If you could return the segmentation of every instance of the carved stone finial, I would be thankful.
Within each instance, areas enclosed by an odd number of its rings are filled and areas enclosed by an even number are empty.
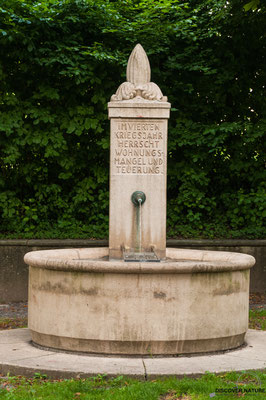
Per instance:
[[[143,48],[140,44],[137,44],[133,50],[129,58],[127,66],[127,81],[135,85],[142,85],[150,82],[150,78],[151,74],[150,66],[148,58]]]
[[[118,101],[134,99],[154,100],[161,101],[167,101],[167,97],[163,95],[159,87],[154,83],[150,81],[150,77],[151,73],[149,61],[145,51],[141,45],[137,44],[133,50],[129,58],[127,68],[127,82],[122,83],[119,87],[115,95],[111,96],[111,101]]]

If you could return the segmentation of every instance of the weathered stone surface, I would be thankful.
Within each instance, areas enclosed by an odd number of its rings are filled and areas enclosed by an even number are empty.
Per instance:
[[[74,249],[34,252],[25,255],[25,260],[30,266],[29,315],[29,327],[32,331],[34,341],[44,346],[77,351],[108,354],[137,354],[141,355],[158,354],[174,354],[222,350],[242,345],[248,325],[248,307],[249,269],[254,262],[253,257],[244,254],[195,250],[167,249],[167,261],[146,263],[135,262],[127,263],[121,260],[109,261],[103,259],[108,253],[108,248],[94,248],[90,249]]]
[[[87,248],[104,246],[108,246],[108,240],[58,240],[54,239],[36,240],[19,240],[0,240],[0,300],[2,303],[26,301],[28,297],[28,266],[24,263],[23,258],[26,253],[35,250],[76,247],[81,248]],[[230,251],[249,254],[253,256],[256,260],[256,264],[250,271],[250,291],[263,293],[266,289],[266,267],[265,263],[266,257],[266,240],[172,240],[167,240],[167,247],[203,249],[217,251]]]
[[[146,100],[167,101],[167,97],[163,96],[163,95],[159,87],[154,83],[150,81],[150,76],[151,74],[149,61],[147,56],[143,48],[140,44],[137,44],[133,50],[129,58],[127,68],[127,82],[122,83],[119,87],[115,95],[111,96],[111,101],[115,101],[130,100],[136,98],[136,97],[142,99]]]
[[[266,332],[251,330],[248,331],[246,337],[247,346],[239,350],[230,351],[223,354],[202,355],[190,357],[172,357],[154,358],[152,354],[145,358],[108,357],[88,355],[88,356],[56,352],[34,348],[30,343],[31,336],[28,329],[18,329],[9,331],[0,331],[0,373],[4,375],[8,374],[13,375],[34,376],[36,372],[44,374],[51,378],[57,379],[76,378],[105,374],[109,377],[122,375],[129,376],[141,379],[152,379],[164,376],[174,376],[178,378],[185,376],[190,376],[194,377],[202,375],[207,371],[214,373],[220,373],[228,371],[237,371],[264,370],[266,366],[266,350],[265,346]]]
[[[0,302],[3,303],[11,301],[16,302],[27,300],[28,276],[28,266],[23,262],[23,258],[25,254],[28,250],[28,246],[11,246],[5,245],[0,247]]]
[[[70,378],[77,377],[77,378],[101,374],[107,374],[109,377],[122,375],[143,378],[145,372],[142,360],[133,358],[109,358],[79,355],[61,353],[34,347],[30,342],[31,336],[28,329],[18,329],[10,331],[0,331],[0,373],[6,375],[9,373],[12,375],[34,376],[36,372],[46,374],[51,378]]]
[[[130,55],[127,68],[127,81],[120,86],[116,94],[112,98],[108,106],[111,121],[110,184],[109,242],[110,254],[110,259],[118,259],[123,257],[123,250],[134,251],[140,247],[146,252],[154,251],[159,258],[165,258],[166,238],[166,183],[167,161],[167,120],[169,116],[170,105],[163,96],[158,86],[150,81],[150,65],[146,54],[141,45],[138,44]],[[141,229],[139,235],[136,218],[137,208],[131,203],[131,194],[136,191],[143,191],[147,198],[142,208]],[[142,238],[141,246],[136,244],[137,236]]]
[[[153,358],[152,354],[147,358],[106,357],[88,356],[57,352],[57,353],[48,350],[36,349],[30,343],[31,336],[28,329],[15,329],[17,330],[5,331],[0,332],[0,352],[1,356],[0,365],[0,373],[4,375],[8,374],[13,375],[34,376],[36,372],[43,374],[55,379],[78,378],[100,374],[105,374],[109,377],[122,375],[129,376],[141,379],[153,379],[164,376],[174,376],[178,378],[185,376],[190,376],[194,377],[202,375],[207,371],[214,373],[219,373],[229,371],[238,371],[263,370],[266,366],[266,347],[265,349],[266,332],[252,330],[248,330],[246,337],[247,346],[239,350],[230,351],[223,354],[203,355],[188,357],[174,357]]]
[[[220,272],[249,270],[253,266],[255,261],[252,256],[245,254],[229,252],[220,252],[200,250],[179,249],[171,248],[166,248],[166,260],[162,260],[159,264],[156,262],[151,262],[147,263],[137,262],[126,263],[122,260],[108,260],[109,249],[104,247],[100,248],[92,247],[94,248],[74,249],[62,249],[38,251],[27,253],[23,260],[32,267],[70,272],[69,271],[118,273],[129,274],[135,273],[150,274],[167,274],[172,273],[176,274],[191,273]]]

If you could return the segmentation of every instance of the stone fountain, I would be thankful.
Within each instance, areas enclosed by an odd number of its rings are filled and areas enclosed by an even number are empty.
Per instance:
[[[110,172],[110,209],[109,248],[68,249],[31,252],[25,255],[25,261],[29,266],[29,326],[33,342],[41,346],[64,350],[91,353],[127,355],[171,355],[217,351],[235,348],[243,344],[248,325],[249,295],[249,271],[256,261],[252,256],[236,253],[166,248],[166,180],[167,158],[167,123],[170,111],[170,105],[158,86],[150,80],[150,65],[146,54],[139,43],[130,55],[127,68],[127,81],[121,84],[108,105],[111,128]]]

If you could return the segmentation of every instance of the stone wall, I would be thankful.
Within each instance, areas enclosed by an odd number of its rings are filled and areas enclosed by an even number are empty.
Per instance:
[[[27,300],[28,276],[28,266],[24,263],[23,258],[25,254],[30,251],[60,248],[87,247],[96,247],[109,246],[106,240],[17,240],[0,240],[0,303],[15,302],[23,301]],[[255,257],[256,261],[255,265],[251,270],[251,275],[250,292],[264,292],[266,289],[266,240],[174,240],[172,239],[167,241],[167,247],[187,248],[237,252],[249,254]]]

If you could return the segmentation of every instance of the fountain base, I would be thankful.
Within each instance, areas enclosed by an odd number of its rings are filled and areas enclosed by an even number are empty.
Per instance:
[[[132,252],[124,252],[123,255],[124,261],[127,262],[160,262],[160,260],[154,252],[144,252],[140,253]]]
[[[236,253],[194,250],[166,249],[167,259],[160,262],[133,262],[127,263],[122,260],[108,261],[109,248],[85,249],[52,250],[27,253],[24,261],[30,265],[29,278],[29,325],[33,341],[40,345],[57,349],[91,353],[130,355],[172,355],[216,351],[231,349],[243,344],[248,325],[249,295],[249,270],[256,262],[252,256]]]
[[[108,355],[140,356],[144,357],[159,356],[172,356],[189,354],[217,352],[237,348],[243,345],[245,333],[238,335],[221,338],[202,340],[168,341],[148,341],[144,342],[120,341],[108,341],[81,339],[72,338],[49,335],[31,331],[32,342],[45,349],[57,349],[63,351],[69,351],[79,353],[85,353],[97,355],[105,354]]]

